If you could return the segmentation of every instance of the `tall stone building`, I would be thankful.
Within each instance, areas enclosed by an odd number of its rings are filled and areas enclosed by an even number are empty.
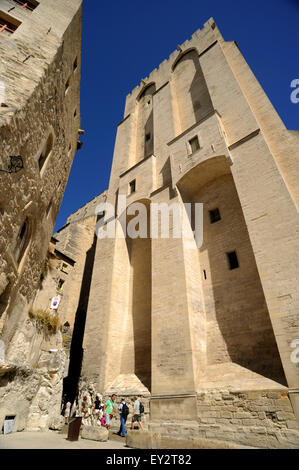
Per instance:
[[[196,250],[186,237],[165,239],[146,236],[134,239],[122,235],[118,224],[116,238],[97,239],[83,346],[84,351],[81,378],[83,385],[107,395],[113,392],[119,395],[140,395],[150,411],[148,426],[150,440],[158,431],[166,439],[180,436],[213,438],[264,447],[299,446],[299,401],[298,337],[298,250],[298,166],[299,132],[286,129],[243,57],[235,42],[223,39],[214,21],[210,19],[201,30],[197,31],[127,96],[124,117],[118,127],[107,200],[115,208],[119,195],[126,195],[126,207],[117,214],[123,219],[134,202],[142,202],[149,214],[152,203],[177,204],[183,209],[185,203],[203,203],[203,244]],[[174,229],[170,218],[170,233]]]
[[[73,159],[78,146],[78,132],[80,128],[80,85],[82,0],[32,0],[28,1],[10,0],[0,0],[0,170],[11,168],[9,173],[0,171],[0,331],[1,347],[0,370],[0,429],[8,421],[13,422],[13,430],[48,428],[59,417],[62,382],[66,358],[62,345],[61,333],[55,329],[47,331],[42,327],[48,318],[50,328],[55,322],[55,313],[47,302],[43,306],[44,318],[33,310],[36,295],[41,286],[41,275],[44,270],[54,224],[68,178]],[[20,156],[18,172],[13,172],[11,156]]]

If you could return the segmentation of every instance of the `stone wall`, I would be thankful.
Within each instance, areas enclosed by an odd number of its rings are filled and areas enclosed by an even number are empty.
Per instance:
[[[236,391],[220,390],[207,390],[198,394],[197,403],[199,436],[209,438],[234,442],[255,447],[276,448],[299,448],[299,424],[295,416],[288,394],[281,390]]]
[[[61,422],[60,410],[62,391],[62,380],[65,373],[66,355],[62,345],[61,332],[51,335],[28,319],[22,330],[18,334],[17,349],[11,361],[0,365],[0,432],[6,415],[15,416],[14,431],[31,430],[40,430],[44,431],[50,428],[57,429]],[[24,351],[28,352],[24,358]]]
[[[19,173],[1,173],[0,198],[1,209],[0,214],[0,335],[5,347],[5,361],[0,367],[3,372],[1,391],[2,397],[0,408],[0,428],[7,414],[16,415],[16,423],[21,422],[20,427],[46,428],[52,420],[52,412],[59,417],[62,383],[65,361],[60,332],[52,335],[50,342],[30,321],[28,313],[39,288],[50,239],[76,150],[80,120],[81,23],[82,19],[81,0],[67,0],[63,3],[58,0],[40,0],[38,7],[32,13],[7,0],[2,0],[1,9],[20,21],[21,25],[11,36],[0,34],[0,80],[4,83],[5,93],[0,109],[0,168],[7,168],[10,156],[22,155],[24,167]],[[51,349],[60,350],[54,370],[44,357],[52,354]],[[6,377],[7,364],[15,369],[15,385],[13,375]],[[43,367],[38,366],[40,360],[45,363]],[[33,384],[41,381],[37,387]],[[38,415],[41,420],[38,425]]]

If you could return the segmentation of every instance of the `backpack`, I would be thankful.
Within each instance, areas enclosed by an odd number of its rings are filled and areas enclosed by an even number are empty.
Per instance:
[[[129,413],[129,409],[127,405],[128,404],[123,404],[121,414],[125,417],[127,417]]]
[[[144,413],[144,406],[140,401],[140,408],[139,406],[140,412],[140,414]]]

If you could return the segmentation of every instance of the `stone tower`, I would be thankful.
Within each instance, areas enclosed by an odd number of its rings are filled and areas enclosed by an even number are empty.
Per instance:
[[[106,395],[113,392],[119,395],[150,397],[149,431],[172,437],[177,432],[195,437],[210,437],[261,446],[299,445],[298,404],[299,371],[294,354],[299,335],[295,306],[298,292],[295,270],[298,260],[298,212],[298,166],[299,132],[287,130],[245,61],[236,43],[225,41],[211,18],[201,30],[197,31],[127,96],[124,117],[118,126],[107,201],[115,207],[119,195],[126,195],[126,211],[118,211],[121,218],[134,202],[142,202],[149,212],[152,203],[165,204],[203,203],[203,244],[196,250],[182,238],[142,237],[134,239],[118,236],[114,238],[98,239],[86,322],[82,379]]]
[[[73,159],[78,146],[78,131],[80,127],[80,85],[82,0],[32,0],[28,1],[10,0],[0,0],[0,169],[7,169],[12,156],[21,156],[24,168],[16,173],[0,173],[0,321],[2,356],[0,362],[0,428],[7,416],[14,417],[14,430],[49,427],[53,416],[59,416],[62,378],[64,371],[64,355],[59,334],[54,336],[48,341],[28,318],[28,313],[38,290],[53,228],[68,178]]]

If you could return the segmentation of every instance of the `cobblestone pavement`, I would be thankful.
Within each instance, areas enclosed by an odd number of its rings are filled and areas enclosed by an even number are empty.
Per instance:
[[[121,440],[118,436],[113,436],[106,442],[101,442],[78,438],[80,440],[72,442],[66,439],[66,434],[61,434],[56,431],[48,431],[46,432],[20,432],[3,435],[0,435],[0,449],[129,449],[125,445],[125,439]]]

